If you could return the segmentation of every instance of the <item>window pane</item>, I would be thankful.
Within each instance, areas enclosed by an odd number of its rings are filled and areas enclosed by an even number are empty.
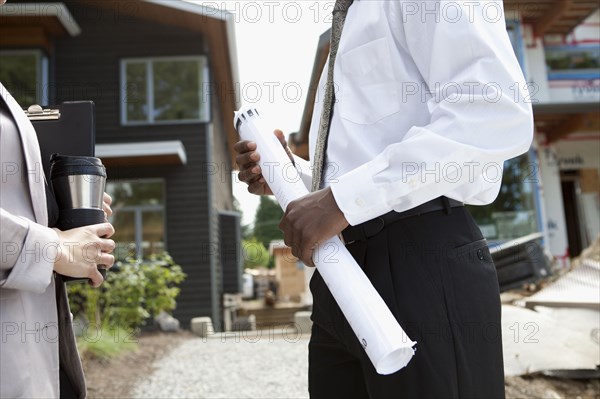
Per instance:
[[[147,89],[147,70],[146,63],[126,63],[126,70],[127,111],[126,120],[129,121],[148,121],[149,112],[148,112]]]
[[[107,192],[113,197],[113,203],[115,207],[135,206],[148,205],[162,205],[164,196],[164,184],[160,181],[155,182],[111,182],[107,183]]]
[[[154,117],[156,121],[173,120],[198,120],[200,116],[200,61],[156,61],[153,63],[154,99]]]
[[[522,237],[538,231],[534,192],[536,175],[534,173],[535,169],[530,162],[528,153],[505,162],[503,180],[499,195],[495,202],[488,206],[470,206],[469,209],[479,225],[485,237],[489,239],[507,240]]]
[[[151,255],[160,253],[165,250],[164,235],[164,215],[162,211],[147,211],[143,213],[143,221],[142,244],[143,258],[147,258]]]
[[[0,80],[12,94],[20,105],[25,108],[30,105],[38,103],[38,99],[37,86],[43,84],[37,80],[39,75],[38,55],[34,53],[8,53],[0,52]]]
[[[116,210],[112,216],[111,221],[115,229],[115,235],[111,238],[115,241],[116,245],[114,252],[115,259],[119,260],[123,260],[129,257],[135,258],[137,254],[135,240],[136,242],[135,233],[135,215],[133,211],[128,211]]]
[[[115,254],[116,260],[123,260],[127,257],[142,258],[147,258],[149,255],[159,253],[165,250],[165,246],[164,187],[164,183],[160,181],[142,181],[122,181],[108,182],[106,190],[113,198],[112,208],[114,213],[111,219],[116,231],[114,239],[117,244]]]

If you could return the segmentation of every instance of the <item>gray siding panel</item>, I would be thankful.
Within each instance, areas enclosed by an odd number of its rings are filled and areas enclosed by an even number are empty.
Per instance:
[[[235,212],[224,212],[219,214],[220,236],[220,246],[222,270],[223,293],[235,294],[242,292],[242,272],[243,274],[241,247],[240,243],[241,241],[240,214]]]

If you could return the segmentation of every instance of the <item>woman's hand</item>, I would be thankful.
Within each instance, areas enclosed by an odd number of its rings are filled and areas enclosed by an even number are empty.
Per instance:
[[[99,264],[106,268],[110,268],[114,263],[114,256],[111,254],[115,247],[115,243],[110,237],[116,232],[110,223],[103,223],[101,224],[86,226],[64,231],[54,229],[58,236],[58,250],[56,259],[54,265],[54,270],[58,273],[65,276],[79,278],[89,278],[94,287],[98,287],[103,283],[103,278],[97,268]]]
[[[109,218],[112,216],[113,212],[111,208],[112,201],[112,197],[104,191],[103,198],[103,209],[105,216],[105,221],[109,222],[108,221],[108,217]]]

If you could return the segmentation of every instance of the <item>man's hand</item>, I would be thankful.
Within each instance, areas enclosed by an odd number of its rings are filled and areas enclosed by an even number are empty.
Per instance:
[[[257,162],[260,160],[260,154],[256,151],[257,147],[256,143],[248,140],[239,142],[234,145],[234,150],[238,153],[236,160],[240,170],[238,178],[247,184],[249,192],[258,195],[273,195],[272,191],[263,177],[261,169]],[[281,130],[275,130],[274,133],[277,137],[293,163],[293,157],[291,151],[287,145],[284,134]]]
[[[58,273],[65,276],[79,278],[90,278],[94,287],[99,287],[103,281],[103,277],[97,269],[97,265],[102,265],[109,269],[114,263],[114,256],[109,254],[115,249],[115,244],[113,240],[109,239],[115,232],[113,226],[108,223],[104,223],[63,231],[54,229],[58,235],[59,241],[58,251],[54,266],[54,270]]]
[[[279,226],[284,234],[284,241],[287,246],[291,247],[293,255],[300,259],[303,263],[309,266],[314,266],[313,259],[313,251],[321,244],[330,238],[337,235],[349,225],[337,204],[330,188],[326,188],[309,194],[289,204]]]

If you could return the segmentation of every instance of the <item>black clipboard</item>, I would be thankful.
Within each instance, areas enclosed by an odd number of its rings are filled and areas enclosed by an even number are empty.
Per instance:
[[[50,163],[51,155],[56,153],[64,155],[95,156],[95,104],[91,101],[77,101],[75,102],[65,102],[56,106],[42,107],[38,105],[32,105],[25,112],[35,129],[40,149],[44,173],[48,183],[50,175]],[[58,219],[59,209],[52,188],[52,184],[46,184],[46,194],[48,210],[48,227],[54,227]],[[83,281],[87,280],[56,275],[62,282],[76,281]],[[107,272],[101,272],[105,278]]]
[[[31,106],[25,111],[35,129],[40,147],[43,169],[47,179],[50,174],[50,158],[53,153],[68,155],[89,156],[95,156],[95,135],[96,131],[95,114],[95,104],[91,101],[78,101],[74,102],[65,102],[56,106],[41,107],[36,105]]]

